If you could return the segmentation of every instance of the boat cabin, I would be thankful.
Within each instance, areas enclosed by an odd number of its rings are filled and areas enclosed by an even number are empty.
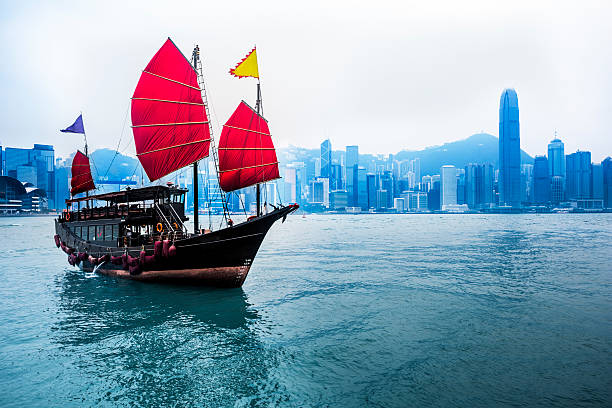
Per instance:
[[[59,222],[64,223],[71,233],[82,240],[100,245],[117,247],[146,245],[152,243],[156,240],[167,238],[179,239],[186,236],[187,231],[183,223],[188,219],[185,215],[185,197],[187,190],[171,186],[151,186],[137,189],[128,188],[122,191],[66,200],[67,208],[60,217]],[[102,206],[96,205],[101,202],[105,202]]]

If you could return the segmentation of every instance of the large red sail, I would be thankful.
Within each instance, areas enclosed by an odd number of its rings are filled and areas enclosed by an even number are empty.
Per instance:
[[[208,156],[210,141],[210,129],[197,79],[196,70],[169,38],[151,60],[143,72],[133,95],[131,109],[132,124],[137,155],[150,180],[156,180],[170,173]]]
[[[72,195],[96,189],[91,174],[89,158],[79,151],[78,150],[72,162],[71,195]]]
[[[219,144],[219,163],[220,185],[224,191],[229,192],[256,184],[279,178],[279,173],[277,157],[266,120],[258,114],[248,105],[243,100],[223,128]]]

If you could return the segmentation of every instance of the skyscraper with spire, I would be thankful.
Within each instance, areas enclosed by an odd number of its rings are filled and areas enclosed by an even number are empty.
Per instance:
[[[518,105],[518,98],[515,89],[505,89],[502,93],[500,100],[499,121],[499,204],[514,207],[520,207],[521,203],[520,142],[519,110]]]

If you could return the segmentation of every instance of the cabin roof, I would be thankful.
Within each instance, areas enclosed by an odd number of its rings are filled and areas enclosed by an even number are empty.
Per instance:
[[[118,192],[114,192],[96,195],[91,195],[88,197],[84,197],[69,199],[65,200],[67,204],[95,199],[96,200],[106,201],[110,203],[122,203],[160,199],[171,198],[169,197],[185,194],[188,190],[175,187],[161,186],[151,186],[147,187],[132,189],[128,187],[124,190]]]

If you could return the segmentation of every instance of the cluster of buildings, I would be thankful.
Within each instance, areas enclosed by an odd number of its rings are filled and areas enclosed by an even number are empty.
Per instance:
[[[56,182],[56,176],[54,152],[53,146],[39,144],[35,144],[33,148],[29,149],[7,147],[3,149],[0,145],[0,214],[8,214],[28,212],[44,212],[51,208],[55,208],[58,189]]]
[[[517,93],[512,89],[505,89],[501,95],[499,115],[499,159],[497,163],[470,163],[461,168],[451,165],[442,165],[438,174],[422,175],[420,159],[397,161],[392,154],[385,157],[360,156],[358,146],[347,146],[344,152],[333,152],[337,158],[332,160],[332,148],[330,140],[322,141],[320,148],[320,156],[307,162],[293,162],[284,166],[284,178],[276,184],[285,202],[296,202],[309,211],[384,212],[426,212],[430,211],[463,212],[483,211],[492,212],[552,211],[556,209],[578,211],[601,210],[612,207],[612,159],[607,158],[600,163],[592,163],[590,152],[579,151],[565,156],[564,143],[556,137],[548,144],[548,156],[536,156],[533,162],[521,163],[519,111]]]
[[[269,206],[284,203],[298,203],[305,211],[367,212],[467,212],[480,211],[491,212],[554,211],[601,211],[612,208],[612,159],[608,157],[600,163],[592,163],[590,151],[579,151],[566,155],[563,142],[557,136],[548,145],[548,154],[536,157],[527,163],[521,161],[518,97],[513,89],[505,89],[501,96],[499,114],[499,159],[497,163],[469,163],[464,166],[442,165],[438,174],[421,174],[421,161],[418,157],[407,160],[397,160],[392,154],[385,156],[360,155],[358,145],[348,146],[343,151],[333,151],[330,139],[323,141],[317,154],[300,160],[280,160],[281,179],[262,185],[262,203]],[[31,149],[0,147],[0,214],[23,212],[43,212],[64,207],[64,200],[69,197],[70,170],[65,162],[55,160],[53,146],[37,144]],[[207,159],[200,168],[200,212],[223,213],[222,195],[226,199],[230,212],[255,211],[255,188],[247,188],[226,195],[220,190],[213,161]],[[168,177],[177,185],[189,189],[187,205],[193,202],[193,179],[188,171]],[[138,177],[133,174],[121,181],[105,180],[97,183],[122,185],[137,184]]]

